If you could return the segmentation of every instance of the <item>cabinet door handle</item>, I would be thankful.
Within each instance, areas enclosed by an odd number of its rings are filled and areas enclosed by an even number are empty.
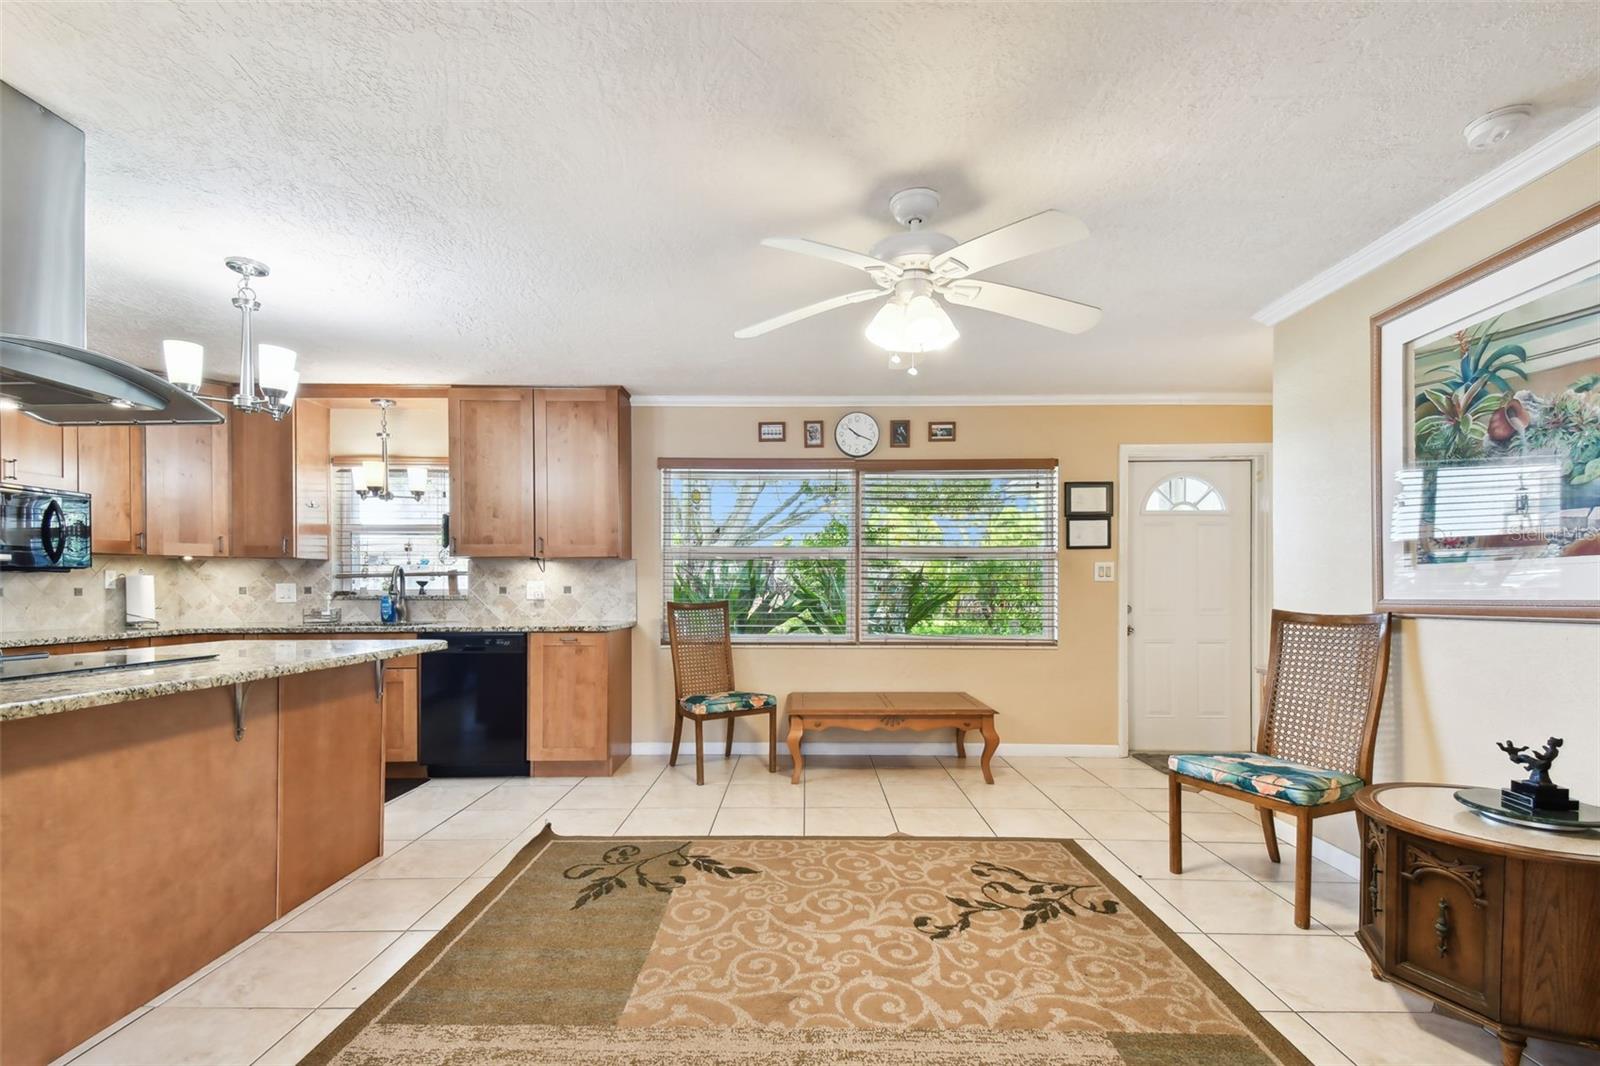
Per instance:
[[[4,472],[0,476],[7,480],[18,480],[17,469],[18,458],[5,458],[0,460],[0,466]]]
[[[287,556],[289,552],[289,544],[287,536],[281,539],[281,547],[280,551],[283,556]]]
[[[145,552],[146,548],[146,536],[144,532],[135,533],[135,546],[137,551],[141,553]]]
[[[220,555],[225,552],[224,541],[224,535],[218,535],[217,540],[217,551]]]
[[[578,638],[574,636],[563,636],[559,638],[560,643],[565,644],[578,644]]]

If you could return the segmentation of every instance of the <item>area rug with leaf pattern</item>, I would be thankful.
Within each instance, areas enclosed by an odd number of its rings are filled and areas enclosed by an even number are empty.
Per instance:
[[[1079,1064],[1145,1066],[1306,1063],[1305,1059],[1198,956],[1072,841],[1000,839],[709,838],[695,839],[560,838],[546,828],[443,930],[303,1061],[312,1064],[580,1063],[589,1066],[701,1063]]]

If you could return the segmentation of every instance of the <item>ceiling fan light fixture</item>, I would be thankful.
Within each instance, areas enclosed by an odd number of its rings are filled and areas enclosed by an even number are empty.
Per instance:
[[[959,332],[945,310],[931,294],[912,295],[909,299],[893,298],[880,309],[869,323],[865,332],[867,339],[877,346],[893,353],[937,351],[947,347],[959,337]]]

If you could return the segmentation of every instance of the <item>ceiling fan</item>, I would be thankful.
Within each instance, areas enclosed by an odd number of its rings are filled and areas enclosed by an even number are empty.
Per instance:
[[[1102,318],[1100,308],[1016,287],[977,279],[973,275],[1000,264],[1084,239],[1089,231],[1079,219],[1056,210],[1043,211],[962,243],[942,233],[924,228],[941,200],[935,189],[917,187],[901,191],[890,197],[890,213],[907,230],[880,240],[867,255],[802,238],[768,238],[760,242],[766,246],[805,254],[864,270],[876,285],[806,306],[735,331],[735,338],[752,338],[815,315],[849,305],[888,298],[865,329],[867,340],[893,353],[915,353],[943,349],[960,336],[943,302],[1004,315],[1074,334],[1090,329]]]

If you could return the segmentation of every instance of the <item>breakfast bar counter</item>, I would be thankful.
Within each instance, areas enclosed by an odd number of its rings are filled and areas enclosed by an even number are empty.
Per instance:
[[[437,650],[440,640],[285,640],[220,641],[134,651],[197,661],[123,665],[120,652],[54,656],[48,666],[92,670],[0,680],[0,1062],[46,1063],[240,943],[298,905],[380,855],[383,836],[383,660]],[[24,660],[4,665],[16,675],[41,662]]]

